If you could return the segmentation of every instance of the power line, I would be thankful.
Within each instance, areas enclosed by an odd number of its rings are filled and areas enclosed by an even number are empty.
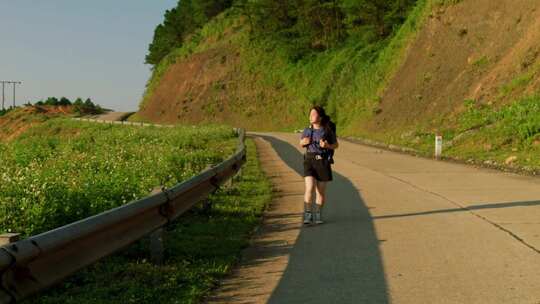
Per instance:
[[[2,110],[6,109],[5,108],[5,85],[8,84],[12,84],[13,86],[13,107],[17,106],[16,105],[16,85],[18,84],[22,84],[22,82],[20,81],[7,81],[1,80],[0,82],[2,85]]]

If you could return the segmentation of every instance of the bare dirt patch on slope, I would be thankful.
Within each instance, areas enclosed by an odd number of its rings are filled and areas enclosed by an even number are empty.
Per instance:
[[[68,115],[73,113],[73,110],[71,106],[27,106],[25,107],[16,109],[0,117],[0,141],[9,141],[16,138],[34,125],[39,124],[51,117],[54,117],[62,115]]]
[[[390,82],[381,99],[380,112],[367,127],[372,130],[385,130],[422,125],[433,126],[448,117],[459,114],[464,108],[463,101],[467,99],[474,99],[481,103],[500,104],[511,101],[508,96],[500,98],[500,88],[514,78],[532,68],[537,61],[540,50],[540,3],[535,0],[466,0],[455,5],[436,7],[410,47],[406,59]],[[540,87],[539,78],[535,76],[525,88],[516,94],[522,94],[536,90]]]

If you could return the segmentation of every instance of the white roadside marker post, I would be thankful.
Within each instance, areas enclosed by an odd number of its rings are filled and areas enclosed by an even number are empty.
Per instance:
[[[442,146],[443,140],[441,135],[436,135],[435,140],[435,157],[436,159],[440,159],[442,154]]]

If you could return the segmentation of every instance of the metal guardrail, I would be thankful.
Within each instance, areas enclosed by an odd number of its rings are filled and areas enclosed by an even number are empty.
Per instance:
[[[84,118],[71,118],[74,120],[91,122],[107,124],[132,125],[130,126],[144,126],[165,127],[174,127],[174,125],[168,125],[150,123],[138,122],[123,121],[125,120],[119,121],[115,121],[98,119]]]
[[[221,185],[236,174],[246,161],[245,134],[244,129],[236,129],[239,137],[239,142],[236,152],[230,157],[221,163],[204,171],[188,180],[144,198],[41,234],[0,247],[0,303],[14,303],[55,284],[76,271],[96,261],[117,251],[166,225],[188,210],[194,205],[204,199]]]

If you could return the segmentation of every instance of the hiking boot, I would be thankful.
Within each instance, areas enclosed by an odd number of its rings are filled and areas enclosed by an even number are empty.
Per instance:
[[[313,216],[315,218],[313,219],[315,224],[321,224],[323,223],[322,216],[322,212],[323,206],[318,204],[315,204],[314,208],[314,212]]]
[[[305,211],[304,214],[303,223],[305,224],[309,224],[311,223],[313,219],[312,214],[310,211]]]
[[[313,219],[313,217],[312,213],[313,207],[311,202],[306,202],[304,201],[303,207],[304,205],[303,222],[304,224],[308,224],[312,223]]]
[[[314,223],[317,224],[321,224],[325,222],[322,219],[322,215],[321,211],[316,211],[314,214]]]

